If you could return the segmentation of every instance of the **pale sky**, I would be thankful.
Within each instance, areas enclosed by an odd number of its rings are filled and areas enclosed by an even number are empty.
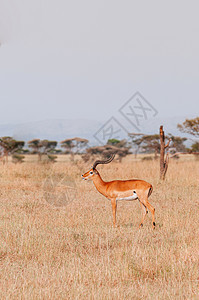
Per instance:
[[[199,115],[199,1],[154,1],[102,0],[98,1],[36,0],[0,0],[0,72],[1,114],[0,123],[26,122],[47,119],[87,119],[106,120],[116,113],[119,108],[138,90],[158,111],[159,116]]]

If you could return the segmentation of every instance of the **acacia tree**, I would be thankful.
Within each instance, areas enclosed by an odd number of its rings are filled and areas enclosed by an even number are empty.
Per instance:
[[[8,157],[9,155],[14,153],[18,151],[24,147],[24,141],[16,141],[16,140],[9,136],[5,136],[1,138],[0,137],[0,142],[1,154],[3,159],[5,158],[6,163],[8,161]],[[4,160],[3,161],[4,163]]]
[[[168,137],[166,138],[170,139],[171,143],[170,151],[169,151],[172,155],[171,157],[175,158],[179,158],[178,154],[181,153],[186,153],[187,151],[187,149],[185,145],[184,146],[184,142],[188,139],[184,137],[184,138],[177,136],[173,136],[172,134],[168,134]]]
[[[137,138],[134,134],[129,136],[133,136],[133,138],[132,143],[136,145],[137,147],[137,151],[141,149],[145,151],[146,152],[154,152],[155,158],[156,159],[158,154],[160,151],[160,145],[159,136],[158,134],[148,135],[141,134],[137,135]]]
[[[8,161],[8,157],[9,155],[14,153],[18,151],[19,152],[24,146],[24,141],[18,141],[12,138],[12,137],[7,136],[5,137],[1,137],[0,140],[1,156],[2,154],[3,162],[9,162]],[[5,161],[4,160],[5,157]]]
[[[198,153],[199,153],[199,142],[196,142],[192,144],[191,147],[191,152]]]
[[[143,141],[143,139],[142,139],[144,135],[145,134],[139,133],[129,133],[129,135],[131,139],[133,147],[135,150],[134,149],[135,158],[136,158],[139,151],[141,147],[141,145]]]
[[[64,140],[61,142],[60,143],[62,148],[65,148],[65,154],[70,154],[71,156],[72,161],[74,161],[74,156],[75,154],[79,154],[85,151],[85,150],[87,146],[89,141],[86,139],[81,138],[77,137],[73,138],[72,138]]]
[[[117,146],[117,147],[121,145],[123,141],[124,140],[121,141],[117,139],[113,138],[114,139],[110,139],[107,141],[107,145],[110,145]]]
[[[183,138],[178,136],[173,136],[172,134],[168,134],[168,137],[167,138],[171,140],[172,146],[174,148],[175,152],[185,152],[186,150],[186,145],[185,147],[184,142],[188,139],[184,137]]]
[[[55,153],[55,149],[57,145],[57,141],[42,140],[41,143],[42,147],[41,148],[43,154],[54,153]]]
[[[30,147],[32,150],[33,155],[34,154],[38,154],[38,158],[39,162],[41,160],[41,156],[40,151],[41,147],[42,147],[40,139],[34,139],[28,142],[29,149]]]
[[[193,119],[187,119],[182,123],[184,124],[178,124],[177,126],[180,131],[186,133],[190,134],[197,138],[199,137],[199,117],[197,117]],[[198,141],[196,141],[191,147],[190,152],[198,157],[199,153],[198,152]]]
[[[42,155],[46,155],[49,161],[51,162],[55,162],[57,157],[57,156],[53,154],[57,153],[56,147],[57,145],[57,141],[42,140],[41,142],[42,146],[41,151],[42,149]]]
[[[85,151],[85,150],[87,146],[89,141],[88,140],[83,138],[75,137],[73,140],[74,144],[74,148],[73,149],[75,154],[80,154]]]
[[[115,139],[110,139],[107,141],[107,145],[105,145],[106,151],[105,149],[104,155],[106,155],[105,159],[109,157],[110,157],[110,155],[114,154],[114,153],[118,155],[118,159],[120,163],[121,162],[123,157],[128,156],[126,155],[130,154],[130,148],[131,148],[129,144],[126,139],[121,140]],[[110,145],[113,148],[109,148]],[[107,152],[107,156],[106,154]]]
[[[193,119],[187,119],[182,123],[184,124],[178,124],[177,126],[180,131],[186,133],[193,135],[197,137],[199,137],[199,117],[197,117]]]
[[[56,152],[55,147],[56,149],[57,143],[57,141],[42,140],[38,139],[34,139],[30,141],[29,140],[28,145],[31,149],[32,147],[33,153],[39,154],[38,155],[38,161],[41,161],[42,155],[47,155],[50,160],[52,160],[51,159],[50,155]]]
[[[83,156],[82,154],[82,159],[86,162],[92,159],[92,160],[96,158],[106,159],[110,157],[112,154],[116,154],[118,156],[118,160],[121,162],[123,157],[131,153],[129,152],[130,148],[127,144],[126,140],[120,140],[122,141],[115,139],[111,139],[109,140],[108,140],[107,144],[103,146],[99,146],[91,147],[86,149],[86,152]]]
[[[67,154],[72,152],[72,148],[74,147],[73,139],[68,139],[64,140],[60,142],[61,146],[61,147],[65,148],[65,153]]]
[[[146,150],[144,151],[154,152],[154,158],[156,159],[158,155],[158,154],[160,151],[160,142],[159,135],[157,134],[153,134],[155,135],[144,135],[141,139],[141,143],[142,149]]]

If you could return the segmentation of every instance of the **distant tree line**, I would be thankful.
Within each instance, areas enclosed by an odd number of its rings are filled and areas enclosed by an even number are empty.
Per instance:
[[[55,162],[58,154],[68,154],[71,156],[71,160],[74,161],[74,157],[76,154],[81,155],[83,161],[87,162],[97,157],[104,159],[108,158],[112,153],[116,154],[116,158],[121,162],[123,158],[130,154],[134,153],[135,157],[136,157],[138,153],[150,153],[154,154],[154,159],[157,159],[161,151],[161,138],[159,134],[148,135],[140,133],[129,133],[129,140],[109,139],[105,145],[101,146],[89,147],[87,139],[77,137],[66,139],[60,142],[60,148],[57,148],[58,144],[57,141],[34,139],[26,143],[23,141],[18,141],[11,137],[0,137],[0,156],[4,164],[8,161],[8,156],[12,156],[12,161],[16,163],[19,162],[23,162],[26,154],[34,154],[38,156],[38,161]],[[169,150],[171,157],[178,158],[178,153],[188,153],[199,154],[199,143],[198,139],[199,135],[199,116],[194,119],[186,119],[183,124],[178,124],[178,128],[181,132],[190,134],[196,138],[189,149],[184,144],[187,139],[186,137],[173,136],[172,134],[165,135],[164,140],[170,143]]]

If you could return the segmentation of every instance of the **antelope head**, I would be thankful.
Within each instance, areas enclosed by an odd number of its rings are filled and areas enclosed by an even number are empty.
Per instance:
[[[112,155],[106,160],[96,160],[94,163],[92,168],[84,174],[80,176],[83,178],[81,179],[88,180],[92,180],[94,176],[99,175],[99,174],[96,168],[98,166],[96,165],[103,164],[107,164],[109,163],[114,159],[115,155],[114,153],[113,155]]]

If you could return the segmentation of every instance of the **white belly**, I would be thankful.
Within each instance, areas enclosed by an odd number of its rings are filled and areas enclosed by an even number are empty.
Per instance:
[[[115,199],[118,200],[124,200],[129,201],[130,200],[134,200],[138,199],[137,193],[134,191],[132,195],[127,197],[117,198]]]

